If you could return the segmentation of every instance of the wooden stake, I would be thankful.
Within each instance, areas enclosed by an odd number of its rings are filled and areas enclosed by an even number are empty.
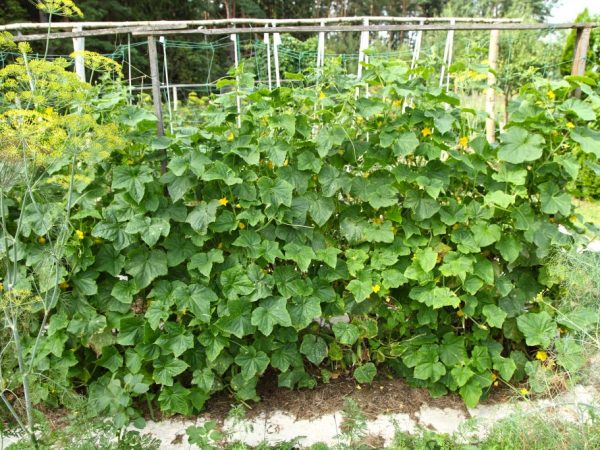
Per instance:
[[[585,73],[586,61],[587,52],[588,52],[591,29],[589,26],[584,28],[578,28],[577,31],[572,68],[571,75],[582,75]]]
[[[572,67],[571,75],[576,76],[580,76],[585,74],[585,69],[591,31],[591,27],[586,27],[584,28],[578,28],[576,37]],[[573,92],[574,97],[580,97],[581,93],[580,87]]]
[[[157,117],[157,135],[160,137],[164,136],[164,128],[162,116],[162,102],[160,84],[157,49],[156,44],[156,40],[154,36],[148,36],[148,48],[150,68],[151,72],[152,90],[152,95],[155,114]],[[162,173],[166,173],[166,158],[161,163],[161,169]]]
[[[489,70],[487,82],[488,86],[486,94],[486,112],[488,117],[486,119],[486,136],[489,143],[494,143],[496,139],[495,101],[496,97],[495,89],[496,79],[495,72],[497,69],[497,61],[499,50],[499,30],[492,30],[490,34],[490,39],[488,59]]]

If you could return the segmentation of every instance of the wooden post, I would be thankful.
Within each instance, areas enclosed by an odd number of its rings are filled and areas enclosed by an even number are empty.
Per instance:
[[[74,59],[75,67],[75,71],[81,81],[85,82],[86,80],[84,60],[84,55],[77,55]],[[73,39],[73,48],[75,52],[85,50],[85,37],[77,37]],[[82,27],[76,27],[71,30],[74,32],[79,32],[83,31]]]
[[[490,34],[490,40],[488,58],[489,69],[487,82],[488,86],[486,93],[486,112],[488,117],[486,119],[486,136],[489,143],[494,143],[496,139],[495,101],[496,99],[495,89],[496,79],[495,72],[497,69],[497,61],[499,50],[499,30],[492,30]]]
[[[152,94],[154,109],[157,119],[157,135],[160,137],[164,136],[164,128],[162,116],[162,102],[160,84],[157,49],[156,44],[156,40],[154,36],[148,36],[148,47],[150,68],[151,72],[152,90]],[[165,157],[161,163],[161,169],[162,173],[166,173],[166,168],[167,162]]]
[[[585,71],[587,55],[589,44],[591,29],[590,27],[585,27],[583,28],[577,28],[577,32],[575,44],[571,75],[577,76],[580,75],[584,75]],[[573,95],[580,98],[581,92],[580,87],[574,91]]]
[[[148,45],[150,68],[151,73],[152,91],[154,110],[158,120],[157,123],[157,133],[159,137],[164,135],[164,128],[162,116],[162,101],[161,96],[157,49],[156,44],[156,40],[154,36],[148,36]]]

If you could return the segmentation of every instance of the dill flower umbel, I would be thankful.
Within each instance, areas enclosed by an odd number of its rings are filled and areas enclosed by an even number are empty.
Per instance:
[[[61,150],[61,143],[66,140],[66,134],[60,126],[58,114],[51,112],[42,112],[30,110],[15,110],[6,111],[0,115],[0,159],[16,162],[25,158],[32,161],[33,165],[43,165],[50,158],[57,156]]]
[[[16,48],[16,44],[14,42],[12,34],[6,31],[2,31],[1,33],[0,31],[0,48],[2,48],[8,50],[12,50]]]
[[[68,55],[72,58],[83,57],[84,63],[85,66],[95,72],[99,72],[113,74],[119,78],[123,77],[122,67],[119,63],[98,53],[85,50],[78,50]]]
[[[72,17],[76,16],[83,17],[83,14],[80,8],[71,0],[37,0],[35,3],[36,8],[46,13],[51,15],[55,15],[67,17]]]

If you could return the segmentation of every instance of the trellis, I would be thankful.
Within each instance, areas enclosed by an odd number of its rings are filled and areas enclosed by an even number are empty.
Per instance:
[[[161,88],[166,88],[169,111],[171,115],[171,95],[168,74],[165,36],[198,34],[208,36],[229,36],[234,49],[234,65],[239,65],[240,34],[262,35],[267,55],[268,87],[272,88],[271,57],[274,61],[275,77],[275,86],[282,86],[279,61],[281,41],[280,33],[318,33],[318,42],[316,53],[316,70],[323,68],[325,56],[325,37],[327,33],[360,32],[360,42],[358,54],[357,79],[361,79],[363,62],[368,62],[367,49],[369,45],[370,33],[403,31],[416,33],[411,63],[413,68],[418,64],[423,31],[446,31],[447,35],[440,74],[439,85],[449,87],[449,69],[452,62],[454,35],[455,31],[490,30],[488,88],[486,94],[486,111],[488,115],[486,130],[488,140],[493,141],[495,134],[495,121],[494,116],[495,94],[494,88],[499,42],[499,31],[504,30],[544,30],[577,29],[571,74],[578,75],[584,74],[591,29],[600,26],[595,23],[563,23],[559,24],[531,23],[525,24],[519,19],[394,17],[357,17],[298,19],[229,19],[172,21],[100,22],[17,23],[0,26],[0,31],[16,31],[20,33],[15,38],[15,42],[72,38],[74,50],[84,50],[86,37],[127,34],[128,69],[129,87],[131,91],[131,36],[142,36],[147,38],[154,108],[157,118],[157,132],[161,137],[164,133]],[[158,35],[163,46],[163,55],[166,85],[161,84],[159,72],[159,57],[155,40]],[[85,70],[83,57],[75,58],[75,72],[85,81]],[[21,32],[41,29],[50,31],[66,29],[71,31],[25,34]],[[241,119],[241,100],[239,95],[236,100],[238,113],[238,127]],[[177,92],[174,88],[172,97],[176,102]],[[356,96],[360,94],[357,87]]]

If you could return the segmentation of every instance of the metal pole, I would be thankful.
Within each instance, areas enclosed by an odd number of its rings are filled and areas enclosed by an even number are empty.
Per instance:
[[[127,34],[128,44],[128,85],[129,89],[128,104],[131,105],[132,101],[133,90],[132,81],[132,74],[131,53],[131,34],[129,33]]]
[[[273,89],[272,88],[272,79],[271,56],[270,33],[264,33],[264,41],[266,45],[267,63],[268,86],[269,90]],[[268,28],[268,25],[265,25],[265,28]]]
[[[273,38],[274,56],[274,60],[276,80],[276,86],[279,87],[281,86],[280,72],[279,61],[279,47],[281,44],[281,37],[279,33],[274,33]],[[273,23],[273,28],[277,24]]]
[[[167,96],[167,102],[169,118],[169,128],[172,135],[173,132],[173,123],[172,125],[173,120],[171,102],[171,98],[169,81],[168,66],[167,56],[166,49],[166,40],[162,35],[159,39],[159,41],[162,45],[163,49],[163,59],[165,80],[165,84]]]
[[[449,34],[449,43],[447,63],[447,83],[446,81],[447,86],[446,89],[449,90],[450,84],[450,68],[452,63],[453,57],[454,32],[454,30],[450,30],[448,34]],[[453,18],[451,21],[451,25],[454,26],[455,22]]]
[[[318,33],[317,59],[317,60],[316,64],[318,70],[324,66],[325,46],[325,33],[326,32],[322,31]],[[321,22],[321,27],[325,27],[325,22]]]
[[[447,38],[446,37],[444,52],[442,65],[440,75],[439,86],[441,87],[443,86],[446,68],[447,61],[449,52],[450,42],[450,31],[448,31]]]
[[[490,34],[490,39],[488,61],[489,68],[487,81],[488,87],[486,93],[486,111],[487,115],[486,122],[486,137],[489,143],[494,143],[496,139],[495,103],[496,95],[495,90],[496,78],[495,73],[497,69],[497,61],[499,50],[499,30],[492,30]]]
[[[417,30],[417,35],[415,41],[415,45],[413,51],[412,59],[411,64],[411,69],[414,69],[416,66],[419,58],[421,46],[423,30],[419,30],[418,32]],[[420,25],[424,25],[424,21],[420,21]],[[410,78],[414,77],[413,73],[412,75],[411,73]]]
[[[236,73],[236,94],[237,116],[237,124],[238,128],[241,128],[241,98],[239,94],[240,88],[240,78],[238,72],[239,63],[238,52],[238,34],[231,34],[230,38],[234,44],[234,61]]]
[[[369,31],[362,31],[360,36],[359,53],[357,73],[357,80],[361,80],[362,76],[363,69],[362,62],[368,63],[368,57],[365,52],[369,45]],[[363,25],[365,27],[369,25],[369,20],[364,18]],[[355,97],[358,98],[359,92],[359,87],[356,87]],[[368,86],[366,89],[366,95],[368,98]]]
[[[75,56],[74,60],[75,66],[75,71],[81,81],[85,82],[86,78],[84,60],[83,54]],[[85,37],[78,37],[73,39],[73,44],[74,52],[83,52],[85,49]],[[83,28],[79,26],[72,29],[73,32],[78,32],[83,31]]]

